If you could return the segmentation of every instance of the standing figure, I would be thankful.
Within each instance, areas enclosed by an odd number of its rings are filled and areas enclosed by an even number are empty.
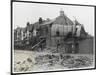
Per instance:
[[[60,44],[59,40],[57,40],[57,53],[60,45]]]

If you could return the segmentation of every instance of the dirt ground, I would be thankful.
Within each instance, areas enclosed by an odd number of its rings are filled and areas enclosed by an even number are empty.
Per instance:
[[[35,72],[48,71],[63,70],[68,70],[79,69],[83,68],[81,69],[92,68],[94,67],[94,58],[92,57],[95,57],[91,54],[62,54],[65,56],[62,56],[58,53],[52,53],[49,51],[40,52],[32,51],[24,50],[26,51],[22,50],[14,50],[13,59],[13,68],[14,72]]]

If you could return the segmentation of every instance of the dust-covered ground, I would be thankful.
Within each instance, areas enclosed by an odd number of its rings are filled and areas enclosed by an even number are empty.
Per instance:
[[[70,54],[64,53],[66,54],[57,53],[53,53],[49,51],[42,51],[38,52],[36,51],[20,50],[14,50],[13,57],[13,68],[14,72],[37,72],[46,71],[65,70],[81,69],[92,68],[94,67],[94,58],[92,57],[95,57],[91,54]]]

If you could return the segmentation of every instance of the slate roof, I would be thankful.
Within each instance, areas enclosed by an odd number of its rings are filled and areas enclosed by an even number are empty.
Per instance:
[[[64,10],[63,12],[63,16],[60,12],[60,16],[56,17],[54,23],[54,24],[67,25],[73,25],[73,22],[64,14]]]

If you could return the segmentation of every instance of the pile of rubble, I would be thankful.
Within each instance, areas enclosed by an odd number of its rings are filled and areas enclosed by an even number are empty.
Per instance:
[[[34,63],[32,59],[31,58],[27,58],[27,59],[21,62],[22,61],[15,62],[14,67],[14,71],[17,72],[21,72],[30,71],[31,69],[34,65]]]
[[[18,61],[14,63],[14,70],[15,72],[19,72],[32,71],[37,70],[41,68],[42,69],[45,65],[45,69],[46,68],[52,67],[55,68],[55,66],[61,66],[61,68],[68,68],[66,69],[75,68],[79,68],[88,67],[92,65],[93,63],[93,59],[92,59],[87,56],[81,56],[77,55],[79,56],[70,55],[66,54],[68,55],[64,54],[66,55],[62,54],[46,54],[42,55],[43,54],[39,55],[33,58],[27,58],[26,60],[22,61]]]
[[[79,57],[74,58],[76,57],[71,57],[67,59],[64,59],[61,63],[62,66],[70,68],[77,68],[88,67],[92,65],[93,63],[93,59],[88,58],[90,57],[84,56],[77,56]]]
[[[93,63],[93,59],[88,58],[90,57],[84,56],[79,56],[75,57],[77,56],[65,55],[66,56],[60,55],[48,55],[50,54],[47,55],[39,56],[35,58],[36,64],[41,65],[49,63],[47,64],[51,66],[57,64],[63,66],[61,67],[73,68],[77,68],[88,67],[92,65]]]
[[[35,62],[37,62],[35,64],[41,65],[45,64],[52,65],[57,64],[55,63],[59,62],[59,56],[55,55],[51,55],[47,54],[48,55],[41,55],[35,58]]]

